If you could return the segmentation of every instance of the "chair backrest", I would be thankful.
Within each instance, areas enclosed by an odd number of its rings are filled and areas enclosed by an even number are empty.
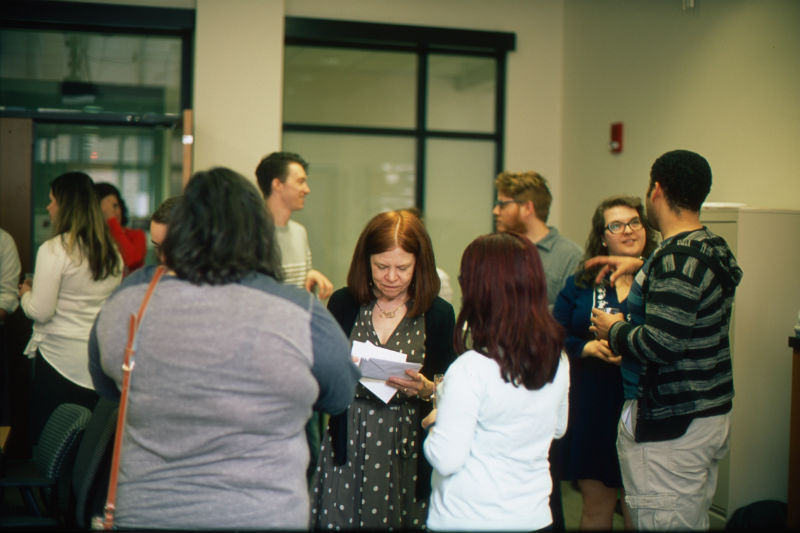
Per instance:
[[[100,513],[104,504],[108,483],[108,477],[117,418],[118,408],[118,402],[104,398],[100,398],[92,414],[86,429],[75,459],[72,475],[72,487],[75,500],[75,518],[77,526],[81,529],[89,529],[92,516]]]
[[[69,403],[65,403],[58,406],[49,417],[33,450],[33,458],[40,475],[47,479],[57,481],[72,463],[84,430],[91,416],[90,410],[83,406]]]
[[[91,411],[87,408],[77,404],[65,403],[59,405],[50,415],[33,450],[33,463],[40,476],[55,483],[53,487],[41,487],[41,494],[49,513],[57,513],[70,496],[69,480],[77,451],[85,429],[91,417]]]

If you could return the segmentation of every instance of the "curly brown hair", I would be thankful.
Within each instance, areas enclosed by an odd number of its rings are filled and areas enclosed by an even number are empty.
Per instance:
[[[658,243],[656,232],[648,223],[644,207],[640,198],[633,196],[618,195],[607,198],[597,206],[592,217],[592,227],[586,242],[584,255],[576,271],[575,283],[577,287],[586,288],[594,285],[594,280],[600,267],[593,268],[588,270],[585,267],[585,261],[592,257],[604,255],[608,255],[608,249],[604,245],[603,236],[606,229],[605,211],[613,207],[622,206],[628,207],[636,210],[645,230],[645,246],[641,256],[646,257],[654,250]]]

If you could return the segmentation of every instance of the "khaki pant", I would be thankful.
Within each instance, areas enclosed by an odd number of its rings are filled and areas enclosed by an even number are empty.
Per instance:
[[[632,407],[633,426],[625,424],[622,417],[618,427],[617,447],[627,504],[636,530],[709,530],[708,512],[716,489],[719,462],[727,452],[729,444],[730,414],[694,419],[682,437],[666,441],[637,443],[634,439],[635,419],[635,400],[627,400],[623,409],[624,414]]]

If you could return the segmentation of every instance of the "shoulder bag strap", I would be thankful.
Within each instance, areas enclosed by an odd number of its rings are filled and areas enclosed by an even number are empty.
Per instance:
[[[131,374],[135,363],[134,359],[137,333],[146,309],[157,284],[166,270],[164,266],[159,266],[156,270],[144,297],[137,314],[131,314],[129,322],[129,331],[124,360],[122,367],[123,373],[123,379],[118,414],[106,503],[104,508],[103,529],[108,530],[113,529],[117,483],[122,437],[125,420]]]

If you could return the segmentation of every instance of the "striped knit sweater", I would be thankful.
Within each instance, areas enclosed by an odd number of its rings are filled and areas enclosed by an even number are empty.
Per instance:
[[[624,322],[615,323],[609,332],[609,339],[612,350],[624,358],[632,358],[641,364],[636,438],[638,442],[675,439],[684,433],[694,418],[722,414],[731,410],[734,396],[729,331],[735,289],[742,277],[742,271],[724,240],[704,228],[682,233],[664,240],[655,252],[648,271],[638,273],[636,281],[642,285],[644,297],[645,324],[637,326]]]

